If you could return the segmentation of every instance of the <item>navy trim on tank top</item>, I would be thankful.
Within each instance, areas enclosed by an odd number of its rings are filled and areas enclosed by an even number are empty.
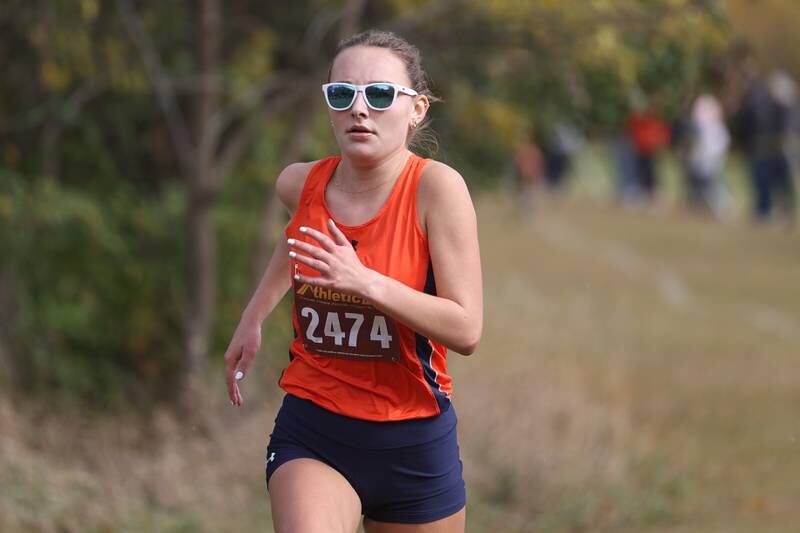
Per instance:
[[[295,357],[293,353],[291,352],[291,348],[288,352],[289,354],[289,361],[291,362],[294,358]],[[296,329],[292,326],[293,335],[295,339],[298,337],[298,334]]]
[[[416,332],[415,341],[416,354],[422,367],[425,380],[437,402],[440,412],[445,413],[450,407],[451,403],[449,398],[436,380],[438,376],[437,371],[432,367],[431,360],[433,348],[428,338]],[[426,281],[423,292],[435,296],[437,293],[432,263],[429,259]]]

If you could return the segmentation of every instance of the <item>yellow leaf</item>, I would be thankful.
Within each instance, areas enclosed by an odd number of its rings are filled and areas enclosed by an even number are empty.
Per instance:
[[[67,70],[52,62],[49,61],[42,64],[40,68],[40,75],[42,82],[46,88],[55,91],[62,91],[68,86],[71,80],[71,75]]]
[[[84,21],[88,22],[93,20],[98,16],[99,8],[97,0],[81,0],[81,13],[83,17]]]
[[[596,44],[603,52],[614,52],[618,47],[618,36],[616,28],[609,25],[605,25],[600,28],[595,35]]]

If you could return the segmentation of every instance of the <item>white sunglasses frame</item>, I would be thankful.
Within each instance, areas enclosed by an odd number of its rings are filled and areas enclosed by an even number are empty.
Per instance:
[[[418,92],[412,89],[395,83],[387,82],[376,82],[362,85],[358,85],[344,82],[334,82],[322,84],[322,91],[324,95],[326,103],[331,110],[338,111],[347,111],[353,106],[359,92],[364,93],[364,101],[369,108],[376,111],[384,111],[390,109],[396,101],[398,94],[403,94],[411,96],[419,96]],[[376,85],[384,85],[393,87],[395,91],[392,101],[387,107],[383,108],[373,107],[366,96],[365,88]],[[337,108],[332,106],[328,98],[327,88],[335,85],[342,85],[354,89],[353,97],[349,105],[343,108]]]

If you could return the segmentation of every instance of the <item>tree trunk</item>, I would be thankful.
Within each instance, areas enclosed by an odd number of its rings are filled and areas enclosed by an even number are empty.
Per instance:
[[[213,115],[217,112],[219,103],[219,89],[216,83],[219,71],[220,18],[219,0],[199,0],[198,58],[200,85],[195,107],[193,164],[188,177],[190,204],[188,208],[188,235],[190,252],[188,256],[189,291],[189,306],[187,310],[186,345],[183,366],[184,373],[183,406],[189,410],[196,404],[207,365],[210,346],[211,332],[215,314],[217,266],[217,243],[211,215],[218,186],[214,159],[217,136],[211,125]]]
[[[12,280],[11,269],[0,269],[0,379],[14,379],[13,373],[14,367],[10,350],[6,337],[6,328],[11,331],[13,328],[14,315],[13,296],[10,289],[16,285]]]
[[[342,11],[341,18],[339,23],[338,34],[340,40],[346,39],[354,34],[358,31],[365,10],[367,5],[367,0],[348,0]]]
[[[270,258],[270,254],[276,240],[280,236],[281,218],[283,207],[274,189],[266,200],[262,213],[257,245],[253,261],[252,288],[256,287]],[[317,90],[311,90],[306,96],[302,98],[297,106],[294,114],[295,118],[290,132],[288,136],[281,167],[299,161],[310,141],[311,129],[314,116],[319,107],[320,99]],[[355,33],[359,28],[367,4],[367,0],[348,0],[341,12],[338,29],[338,39],[344,39]],[[317,69],[321,72],[325,70],[325,65],[318,65]]]
[[[253,274],[252,289],[256,287],[271,256],[271,252],[280,233],[284,209],[273,187],[272,193],[267,198],[263,208],[256,250],[253,260]],[[288,136],[281,167],[300,160],[310,141],[314,116],[319,106],[317,91],[312,91],[306,96],[300,100],[293,115],[295,118]]]

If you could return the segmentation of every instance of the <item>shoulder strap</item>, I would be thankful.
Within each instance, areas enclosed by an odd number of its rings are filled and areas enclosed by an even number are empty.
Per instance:
[[[324,185],[330,175],[339,163],[340,156],[331,156],[320,160],[315,163],[309,171],[304,184],[300,199],[300,203],[306,205],[310,205],[318,191],[319,187]]]

